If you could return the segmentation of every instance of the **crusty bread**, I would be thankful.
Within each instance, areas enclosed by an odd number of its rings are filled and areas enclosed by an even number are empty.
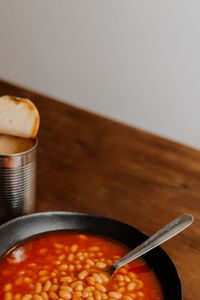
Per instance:
[[[35,138],[37,134],[39,127],[40,120],[38,111],[34,104],[28,99],[17,98],[9,96],[2,96],[0,99],[0,134],[3,134],[28,138]]]

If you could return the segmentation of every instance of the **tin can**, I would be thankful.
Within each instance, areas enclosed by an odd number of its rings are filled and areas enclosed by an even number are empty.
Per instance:
[[[7,220],[21,215],[28,214],[34,212],[35,208],[36,179],[36,153],[38,142],[37,138],[34,141],[33,147],[24,152],[20,153],[4,155],[0,155],[0,221],[2,222]]]

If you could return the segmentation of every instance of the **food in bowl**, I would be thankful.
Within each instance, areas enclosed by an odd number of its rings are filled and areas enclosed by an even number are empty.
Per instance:
[[[116,271],[111,279],[102,272],[130,250],[120,244],[105,238],[99,236],[77,232],[58,231],[49,233],[42,234],[27,240],[19,244],[5,255],[0,262],[0,299],[9,300],[46,300],[50,299],[67,300],[80,300],[84,299],[89,300],[115,300],[119,299],[126,300],[163,300],[161,288],[157,279],[153,272],[142,259],[138,259],[124,266]]]

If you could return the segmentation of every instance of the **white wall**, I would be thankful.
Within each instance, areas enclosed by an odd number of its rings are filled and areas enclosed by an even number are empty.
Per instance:
[[[200,10],[200,2],[192,0],[153,0],[149,1],[139,0],[19,0],[0,0],[0,72],[4,78],[72,103],[162,135],[193,146],[200,149]]]

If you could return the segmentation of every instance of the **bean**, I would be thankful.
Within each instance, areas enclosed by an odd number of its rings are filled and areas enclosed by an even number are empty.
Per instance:
[[[94,285],[95,283],[94,278],[91,276],[86,279],[87,281],[90,285]]]
[[[96,290],[94,292],[94,296],[96,300],[101,300],[102,297],[100,291]]]
[[[10,283],[6,284],[4,287],[4,291],[7,292],[11,290],[12,288],[12,284]]]
[[[113,264],[112,260],[108,259],[107,261],[107,265],[110,266]]]
[[[52,285],[51,281],[47,280],[49,281],[46,281],[44,286],[43,289],[44,292],[48,292],[50,289]]]
[[[92,276],[96,282],[101,283],[99,284],[103,283],[103,281],[100,275],[96,273],[95,272]]]
[[[81,261],[82,261],[86,258],[84,256],[80,256],[79,259]]]
[[[124,282],[119,282],[119,286],[122,287],[126,285],[126,283]]]
[[[61,261],[57,260],[53,262],[55,265],[60,265],[61,263]]]
[[[17,275],[24,275],[25,274],[25,270],[22,270],[18,272]]]
[[[35,292],[36,294],[40,294],[42,290],[42,284],[39,282],[37,282],[35,286]]]
[[[102,293],[102,299],[106,300],[107,298],[108,300],[108,297],[106,293]]]
[[[87,292],[91,292],[95,290],[95,287],[93,286],[88,286],[83,290],[89,291]]]
[[[78,283],[75,287],[75,291],[82,291],[83,290],[83,286],[82,285]]]
[[[66,256],[67,255],[63,254],[59,256],[58,259],[59,260],[64,260]]]
[[[79,237],[80,239],[87,240],[88,239],[86,235],[82,234],[80,234]]]
[[[86,262],[88,264],[92,266],[95,264],[91,259],[87,259]]]
[[[100,269],[102,269],[106,268],[107,264],[103,262],[100,262],[100,261],[96,263],[96,267]]]
[[[54,246],[55,248],[62,249],[63,247],[63,245],[58,243],[55,243]]]
[[[76,252],[78,249],[78,245],[74,244],[75,245],[72,245],[70,249],[72,252]]]
[[[136,275],[132,272],[128,272],[128,276],[132,279],[135,279],[136,277]]]
[[[136,294],[134,293],[129,293],[128,296],[130,296],[132,299],[136,299]]]
[[[101,252],[97,253],[98,258],[99,257],[102,257],[104,255],[102,254],[104,253]],[[103,258],[99,259],[104,262],[106,260]]]
[[[26,277],[24,279],[24,283],[31,283],[32,280],[30,279],[32,278]]]
[[[55,284],[51,286],[50,291],[55,292],[59,289],[59,286],[56,284]]]
[[[19,293],[15,294],[14,299],[15,300],[20,300],[21,299],[21,295],[22,294]]]
[[[43,300],[43,297],[39,295],[35,294],[33,297],[33,300]]]
[[[65,271],[62,271],[61,274],[63,276],[67,274]]]
[[[69,292],[72,292],[73,290],[71,287],[67,286],[62,286],[61,285],[60,290],[65,290]]]
[[[46,292],[42,292],[41,295],[44,300],[49,300],[49,297],[47,293]]]
[[[10,292],[6,292],[5,295],[4,299],[7,300],[12,300],[13,298],[13,294]]]
[[[40,277],[40,282],[44,282],[48,280],[49,278],[49,276],[42,276],[44,277]]]
[[[90,296],[85,299],[89,300],[94,300],[94,297]]]
[[[124,280],[124,276],[120,274],[117,274],[115,278],[117,279],[115,280],[122,281]]]
[[[108,293],[108,296],[112,298],[119,299],[122,297],[122,294],[118,292],[112,291]]]
[[[130,296],[124,295],[122,299],[125,300],[132,300],[132,298]]]
[[[25,295],[20,299],[23,300],[28,300],[32,299],[32,295],[31,294],[27,294]]]
[[[105,287],[102,285],[98,283],[95,283],[95,288],[100,291],[102,292],[106,292],[107,291],[106,287]]]
[[[73,261],[75,257],[73,253],[70,253],[68,256],[68,261],[71,262]]]
[[[56,284],[58,283],[58,278],[53,278],[52,281],[55,285]]]
[[[131,280],[127,275],[124,276],[125,282],[129,283]]]
[[[103,281],[104,282],[106,283],[109,282],[109,278],[103,273],[101,273],[99,274]]]
[[[59,266],[59,270],[64,271],[68,269],[68,265],[67,264],[63,264]]]
[[[133,291],[135,289],[136,285],[136,283],[134,282],[132,282],[128,284],[127,287],[128,292],[129,291]]]
[[[77,271],[78,270],[82,269],[82,265],[80,264],[79,263],[76,267]]]
[[[140,280],[136,279],[135,282],[137,286],[136,285],[136,289],[139,289],[143,287],[143,282]]]
[[[77,281],[76,281],[72,283],[71,282],[71,287],[74,288],[75,288],[77,284],[79,284],[83,285],[83,282],[79,280]]]
[[[69,265],[68,269],[70,273],[71,272],[74,271],[75,268],[74,265]]]
[[[53,299],[58,299],[58,297],[56,293],[54,292],[50,292],[49,294],[49,298],[55,300]]]
[[[40,276],[44,276],[48,274],[48,271],[46,270],[42,270],[37,274]]]
[[[78,278],[81,280],[85,279],[87,277],[88,273],[88,272],[84,270],[85,271],[83,271],[78,274]]]
[[[69,283],[72,282],[72,278],[69,276],[64,276],[66,277],[62,277],[60,278],[60,282],[65,282]]]
[[[118,292],[122,293],[125,292],[125,287],[120,287],[118,290]]]
[[[115,259],[113,260],[117,260],[120,259],[120,256],[116,255],[112,257]]]
[[[126,269],[122,267],[123,268],[120,268],[118,272],[122,273],[123,274],[127,274],[127,270]]]
[[[46,253],[48,249],[46,248],[42,248],[39,250],[39,254],[45,254]]]
[[[86,291],[84,290],[82,294],[82,298],[86,298],[92,295],[92,293],[88,291]]]
[[[68,291],[64,290],[60,290],[59,292],[59,296],[62,298],[67,300],[72,298],[71,292],[70,294]]]
[[[77,291],[73,293],[73,295],[79,297],[79,298],[82,297],[82,292],[81,291]]]
[[[144,293],[140,291],[138,291],[137,294],[137,296],[142,297],[144,297]]]
[[[36,264],[34,263],[30,263],[29,262],[28,267],[32,267],[30,268],[35,267],[36,267]]]
[[[89,247],[88,250],[92,252],[97,252],[101,249],[97,246],[92,246],[94,247]]]
[[[87,264],[85,264],[83,268],[86,269],[90,269],[91,267],[91,265]]]

